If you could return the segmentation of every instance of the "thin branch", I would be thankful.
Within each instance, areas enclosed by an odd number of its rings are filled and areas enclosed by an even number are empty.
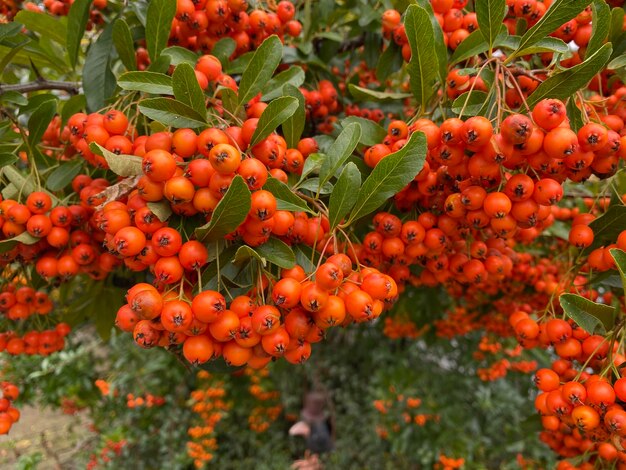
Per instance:
[[[39,79],[30,83],[7,85],[0,85],[0,94],[1,94],[11,91],[22,93],[34,91],[47,90],[62,90],[74,95],[78,94],[81,84],[78,82],[74,82],[54,81],[42,79]]]

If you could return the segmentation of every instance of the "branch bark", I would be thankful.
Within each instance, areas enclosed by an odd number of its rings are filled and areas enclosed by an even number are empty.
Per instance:
[[[71,94],[75,95],[79,93],[80,83],[78,82],[50,81],[52,80],[39,79],[35,81],[21,84],[5,85],[0,85],[0,94],[7,93],[5,92],[13,91],[21,93],[44,90],[58,90],[65,91]]]

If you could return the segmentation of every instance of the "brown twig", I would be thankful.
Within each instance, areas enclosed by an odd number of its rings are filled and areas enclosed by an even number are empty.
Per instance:
[[[59,90],[67,92],[74,95],[78,94],[80,89],[81,84],[78,82],[55,81],[43,79],[38,79],[28,83],[8,85],[0,85],[0,95],[9,91],[13,91],[21,93],[44,90]]]

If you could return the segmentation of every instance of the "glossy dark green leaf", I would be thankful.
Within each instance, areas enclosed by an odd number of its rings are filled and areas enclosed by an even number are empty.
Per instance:
[[[214,209],[213,213],[209,222],[195,230],[195,234],[198,240],[204,242],[220,240],[225,236],[234,231],[240,224],[244,222],[250,210],[251,204],[251,193],[247,185],[242,177],[237,175],[231,183],[227,191]]]
[[[138,176],[143,175],[142,166],[142,158],[134,155],[114,154],[93,141],[89,146],[91,151],[103,157],[107,162],[111,171],[120,176]]]
[[[352,208],[356,202],[358,193],[361,183],[361,173],[355,164],[350,162],[346,164],[334,186],[334,190],[331,194],[329,202],[329,221],[331,229],[335,228]]]
[[[72,182],[73,178],[78,175],[83,167],[83,160],[80,158],[72,161],[63,163],[51,172],[48,176],[46,182],[46,187],[52,191],[58,191],[63,189]]]
[[[195,74],[194,69],[190,64],[182,63],[176,67],[172,76],[172,82],[175,99],[187,105],[194,110],[201,116],[205,116],[206,112],[205,96],[199,84]]]
[[[0,94],[0,102],[9,103],[15,104],[19,106],[23,106],[28,103],[28,99],[21,93],[14,91],[8,91]]]
[[[570,318],[579,326],[591,334],[597,333],[604,334],[613,328],[615,319],[615,308],[611,306],[597,303],[576,294],[565,293],[560,295],[559,300],[562,307],[566,315]]]
[[[447,75],[448,63],[448,49],[444,40],[444,34],[435,14],[434,14],[430,0],[417,0],[417,4],[426,10],[430,19],[434,35],[434,47],[438,63],[438,70],[439,80],[444,83]]]
[[[467,38],[462,41],[456,49],[450,59],[450,65],[453,65],[474,56],[484,53],[490,48],[480,30],[476,30],[470,34]]]
[[[399,70],[402,66],[403,60],[400,47],[393,41],[391,40],[380,56],[376,68],[375,66],[377,80],[382,83],[388,78],[390,74]]]
[[[352,222],[374,211],[387,201],[391,197],[406,186],[420,172],[423,167],[427,152],[426,137],[422,132],[414,132],[403,148],[383,158],[364,182],[359,190],[356,202],[348,223]]]
[[[172,46],[166,48],[161,51],[161,56],[164,57],[164,56],[169,58],[169,63],[174,66],[177,66],[183,63],[186,63],[194,67],[198,59],[198,55],[192,51],[188,49],[178,46]]]
[[[539,21],[524,34],[521,39],[518,51],[509,56],[508,61],[519,55],[519,51],[522,51],[542,39],[546,37],[560,26],[575,17],[591,3],[591,0],[555,0],[546,11]]]
[[[489,95],[485,92],[477,90],[465,92],[455,99],[452,105],[452,111],[461,117],[464,116],[474,116],[478,115],[488,101]]]
[[[531,107],[540,101],[545,98],[555,98],[564,100],[570,97],[580,89],[587,85],[592,78],[606,65],[611,55],[611,44],[605,44],[582,63],[551,76],[538,86],[536,90],[531,94],[527,100],[528,105]]]
[[[582,112],[575,102],[573,97],[568,100],[566,107],[567,114],[569,121],[570,126],[576,133],[584,124]]]
[[[289,269],[294,267],[296,261],[294,253],[290,247],[279,239],[272,237],[270,237],[267,242],[255,248],[258,254],[271,263],[282,268]]]
[[[500,32],[505,15],[507,11],[506,0],[482,0],[475,3],[475,9],[477,21],[479,26],[479,30],[490,48],[492,48],[495,42],[496,38]]]
[[[28,121],[28,132],[29,130],[28,140],[31,146],[38,145],[51,120],[52,120],[57,110],[57,105],[56,100],[49,100],[42,103],[31,115]]]
[[[165,98],[153,98],[142,100],[139,105],[140,112],[147,117],[166,125],[178,128],[198,128],[207,126],[205,117],[187,105],[177,100]]]
[[[434,31],[432,27],[430,18],[427,11],[423,8],[417,5],[411,5],[407,10],[405,17],[405,27],[407,36],[411,50],[411,59],[407,67],[410,79],[411,90],[418,104],[424,108],[434,93],[434,85],[438,76],[438,61],[435,49]]]
[[[146,19],[145,32],[147,49],[151,60],[154,61],[158,58],[161,52],[166,46],[170,33],[172,21],[176,12],[176,0],[150,0],[146,15]]]
[[[228,64],[229,59],[236,50],[236,43],[234,39],[229,37],[224,37],[219,40],[213,47],[211,51],[211,55],[215,56],[221,63],[224,69]]]
[[[86,98],[88,111],[94,112],[103,108],[106,100],[114,93],[116,81],[110,67],[110,58],[113,47],[112,34],[112,24],[108,24],[105,28],[96,41],[92,43],[88,51],[83,69],[83,88]]]
[[[263,188],[264,189],[272,193],[276,199],[277,203],[277,210],[285,210],[294,212],[297,211],[302,211],[314,214],[315,212],[311,210],[305,201],[297,195],[283,182],[270,176],[265,184]]]
[[[29,30],[37,33],[49,39],[66,48],[67,28],[61,19],[48,14],[35,12],[27,10],[21,10],[14,18],[15,21],[21,23]]]
[[[607,65],[607,68],[611,70],[615,70],[626,67],[626,54],[615,58]]]
[[[298,101],[298,106],[293,115],[286,120],[282,125],[283,135],[289,148],[296,148],[305,126],[306,112],[304,97],[298,88],[291,84],[285,84],[282,89],[285,96],[290,96],[296,98]]]
[[[136,70],[136,60],[133,37],[129,26],[123,18],[118,18],[113,25],[112,37],[115,48],[122,63],[127,70],[130,71]]]
[[[604,0],[593,0],[592,9],[592,34],[586,49],[585,52],[585,58],[591,55],[598,50],[607,39],[609,34],[611,13],[610,8]]]
[[[16,154],[6,153],[0,153],[0,168],[4,167],[5,166],[11,165],[18,161],[19,159]]]
[[[15,21],[8,23],[4,23],[0,24],[0,42],[6,38],[13,37],[20,33],[24,25]]]
[[[401,100],[410,97],[412,94],[397,92],[385,92],[374,90],[368,88],[357,86],[353,84],[349,84],[349,92],[356,101],[369,101],[376,102],[390,100]]]
[[[168,220],[172,213],[172,208],[171,204],[166,198],[158,202],[148,202],[147,205],[151,212],[162,222],[164,222]]]
[[[260,92],[264,85],[271,79],[274,72],[280,63],[282,56],[282,43],[277,36],[273,35],[263,41],[261,45],[254,53],[249,63],[243,72],[239,86],[238,99],[239,107],[252,99],[256,94]]]
[[[147,93],[160,95],[161,94],[174,95],[172,79],[169,75],[147,71],[131,71],[123,74],[118,78],[117,82],[118,86],[124,90],[135,91],[139,91]]]
[[[626,252],[620,249],[614,248],[610,249],[610,253],[620,274],[620,276],[622,283],[622,287],[626,293]]]
[[[592,250],[614,242],[622,231],[626,230],[626,206],[621,204],[610,206],[608,210],[589,224],[594,233],[594,241],[589,247],[584,250],[583,254],[587,254]]]
[[[304,83],[305,77],[304,70],[298,66],[292,66],[282,72],[281,72],[274,77],[263,87],[262,92],[263,94],[261,99],[264,101],[270,101],[283,95],[283,89],[284,85],[289,84],[295,87],[299,87]]]
[[[549,52],[564,54],[570,51],[567,44],[560,39],[551,37],[546,37],[518,52],[519,56]],[[501,36],[496,43],[496,46],[512,50],[517,50],[520,44],[521,36]]]
[[[347,159],[355,150],[359,142],[362,131],[359,123],[351,123],[343,128],[341,132],[329,149],[327,153],[327,157],[322,163],[319,174],[320,188],[334,176],[343,165]]]
[[[299,106],[299,102],[297,98],[289,96],[283,96],[270,102],[268,106],[263,110],[251,139],[250,146],[254,146],[272,133],[282,124],[295,113]]]
[[[383,127],[369,119],[353,116],[349,116],[340,121],[342,126],[346,127],[351,124],[356,123],[360,125],[362,131],[359,142],[364,145],[372,146],[383,141],[387,133]]]
[[[75,0],[71,6],[68,15],[66,45],[71,66],[75,67],[78,57],[81,42],[89,16],[92,0]]]

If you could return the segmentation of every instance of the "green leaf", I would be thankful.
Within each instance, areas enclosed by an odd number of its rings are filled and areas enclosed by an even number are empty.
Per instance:
[[[434,30],[433,30],[428,12],[423,8],[416,5],[411,5],[407,10],[405,18],[405,27],[411,50],[411,59],[407,67],[410,79],[411,90],[418,104],[423,108],[434,93],[434,84],[437,79],[438,73],[438,61],[435,50]]]
[[[331,194],[333,190],[333,186],[329,181],[321,185],[320,179],[317,177],[306,179],[306,180],[299,184],[299,189],[303,190],[307,190],[315,194],[319,193],[320,195]]]
[[[63,163],[51,172],[48,176],[46,182],[46,187],[52,191],[58,191],[63,189],[72,182],[73,178],[78,175],[83,167],[83,162],[81,158],[69,162]]]
[[[163,98],[153,98],[142,100],[139,105],[140,112],[149,118],[160,122],[165,125],[180,128],[196,128],[205,127],[207,124],[205,117],[201,115],[196,111],[182,102],[173,99]]]
[[[599,217],[592,221],[589,225],[592,229],[594,233],[594,242],[582,252],[587,255],[592,250],[610,243],[614,243],[621,232],[626,229],[626,206],[621,204],[610,206],[606,212]]]
[[[502,25],[507,9],[505,0],[484,0],[475,2],[475,9],[479,30],[490,48],[492,48],[499,33],[500,33]]]
[[[71,5],[68,16],[66,45],[71,66],[75,68],[77,61],[81,42],[89,16],[92,0],[77,0]]]
[[[233,264],[238,266],[243,265],[247,263],[252,259],[256,259],[260,263],[263,268],[267,266],[266,259],[261,256],[257,251],[247,245],[243,245],[238,248],[232,260]]]
[[[363,87],[357,86],[353,84],[349,84],[349,92],[356,101],[372,101],[376,102],[388,100],[399,100],[407,98],[412,94],[396,92],[382,92]]]
[[[283,95],[282,89],[284,85],[289,84],[295,87],[298,87],[304,83],[305,77],[304,70],[298,66],[291,66],[286,70],[278,74],[269,81],[262,89],[263,94],[261,99],[264,101],[270,101]]]
[[[133,37],[129,26],[123,18],[118,18],[113,25],[112,37],[115,48],[122,63],[127,70],[130,71],[136,70],[136,60]]]
[[[19,159],[16,155],[8,153],[0,153],[0,168],[1,168],[5,166],[11,165],[18,161]]]
[[[28,99],[21,93],[14,91],[8,91],[0,94],[0,102],[3,102],[15,104],[19,106],[23,106],[28,103]]]
[[[162,222],[164,222],[168,220],[172,213],[172,209],[171,205],[169,201],[165,199],[158,202],[148,202],[147,205],[151,212]]]
[[[26,231],[15,237],[9,239],[1,240],[0,243],[0,253],[3,253],[11,249],[19,243],[26,245],[31,245],[36,243],[41,239],[31,235],[31,234]]]
[[[24,25],[15,21],[8,23],[4,23],[0,24],[0,43],[6,38],[10,38],[15,36],[20,33]]]
[[[217,89],[219,89],[221,94],[222,103],[225,109],[233,115],[235,115],[237,111],[237,95],[232,89],[228,88],[221,87]]]
[[[83,88],[87,103],[87,107],[90,112],[94,112],[103,108],[106,100],[112,95],[115,89],[115,78],[110,67],[110,56],[113,48],[112,33],[112,24],[108,24],[105,28],[96,41],[89,48],[83,69]]]
[[[614,70],[626,67],[626,54],[615,58],[607,65],[607,69]]]
[[[438,73],[441,83],[445,82],[448,71],[448,50],[444,40],[444,34],[435,14],[434,14],[430,0],[417,0],[417,4],[426,10],[430,19],[434,34],[434,40],[435,44],[434,47],[438,62]]]
[[[518,49],[507,60],[509,63],[513,58],[518,56],[520,52],[544,38],[554,31],[560,26],[575,17],[591,3],[591,0],[555,0],[550,6],[538,22],[522,36]]]
[[[118,155],[109,151],[93,141],[89,146],[91,151],[103,157],[106,161],[111,171],[120,176],[138,176],[143,175],[142,164],[143,158],[133,155],[126,155],[122,154]]]
[[[86,106],[86,100],[85,96],[81,94],[70,97],[68,100],[63,102],[63,106],[61,112],[62,128],[67,123],[69,119],[72,115],[85,110]]]
[[[28,140],[31,146],[38,145],[41,141],[41,139],[49,124],[55,115],[56,113],[57,105],[56,100],[49,100],[43,102],[31,115],[28,121],[28,132],[29,130]]]
[[[172,77],[165,74],[146,71],[130,71],[121,75],[117,81],[118,86],[124,90],[133,91],[139,91],[154,94],[163,94],[172,95],[174,94],[172,82]]]
[[[538,86],[526,101],[531,108],[540,101],[545,98],[555,98],[564,100],[570,97],[580,89],[587,85],[592,78],[605,66],[609,59],[611,54],[611,44],[607,43],[581,63],[571,68],[551,76]]]
[[[534,44],[518,52],[519,56],[548,52],[564,54],[569,52],[569,47],[565,42],[560,39],[551,37],[547,37],[540,40]],[[500,47],[512,50],[517,50],[519,46],[521,38],[520,36],[503,36],[500,37],[496,43],[496,47]]]
[[[162,50],[166,47],[170,32],[172,22],[176,12],[176,0],[151,0],[147,7],[145,32],[147,48],[151,61],[155,61],[159,56]]]
[[[364,145],[372,146],[383,141],[387,133],[381,126],[372,120],[354,116],[350,116],[340,121],[344,128],[353,123],[359,124],[362,130],[359,142]]]
[[[622,287],[626,293],[626,252],[620,249],[614,248],[610,249],[610,253],[614,260],[619,272],[622,283]]]
[[[570,126],[576,133],[584,124],[582,112],[575,102],[573,97],[568,100],[566,107],[567,114],[569,121]]]
[[[390,41],[388,45],[380,56],[377,64],[375,68],[377,80],[382,83],[388,78],[390,74],[399,70],[402,66],[403,60],[400,47],[394,41]]]
[[[361,173],[355,164],[350,162],[345,166],[338,179],[331,194],[329,202],[329,220],[331,229],[335,228],[352,208],[356,202],[357,198],[358,190],[361,184]]]
[[[572,319],[575,323],[586,331],[591,334],[597,333],[604,334],[612,329],[614,325],[615,309],[614,307],[593,302],[579,295],[567,293],[560,295],[559,300],[562,307],[566,315]]]
[[[426,138],[422,132],[414,132],[403,148],[385,157],[380,161],[360,188],[354,208],[347,223],[350,223],[374,211],[413,180],[423,167],[427,151]]]
[[[356,148],[359,142],[361,134],[361,126],[356,123],[352,123],[344,127],[344,128],[328,150],[327,157],[323,162],[319,174],[320,188],[333,177]]]
[[[254,53],[249,63],[243,72],[239,86],[238,101],[239,106],[249,102],[256,94],[260,92],[264,85],[271,79],[274,72],[280,63],[282,56],[283,47],[281,41],[276,35],[272,35],[263,41]]]
[[[251,193],[247,185],[242,177],[238,175],[233,179],[229,188],[217,205],[208,223],[195,229],[195,234],[198,240],[202,242],[215,241],[221,239],[235,230],[240,224],[244,222],[250,210],[251,204]]]
[[[64,47],[66,47],[67,29],[64,23],[59,19],[48,14],[35,12],[26,10],[22,10],[15,16],[14,21],[21,23],[29,30],[38,33],[43,37],[50,39],[55,42]]]
[[[295,255],[291,248],[287,244],[276,238],[270,237],[267,242],[257,247],[256,250],[261,256],[271,263],[282,268],[289,269],[293,268],[296,262]]]
[[[623,54],[626,49],[626,31],[623,30],[624,16],[625,16],[623,8],[611,8],[610,25],[608,40],[612,43],[613,47],[612,59]]]
[[[304,97],[298,88],[291,84],[285,84],[282,89],[285,96],[295,97],[298,101],[298,106],[294,113],[282,125],[282,132],[289,148],[296,148],[305,126],[306,113]]]
[[[305,201],[298,196],[285,184],[279,180],[270,176],[265,184],[263,188],[264,189],[272,193],[276,199],[277,203],[277,210],[285,210],[294,212],[298,211],[302,211],[314,214],[316,213],[308,207]]]
[[[211,55],[215,56],[221,63],[224,69],[228,64],[229,59],[236,50],[236,43],[234,39],[229,37],[224,37],[219,40],[213,47],[211,51]]]
[[[197,54],[185,48],[178,46],[171,46],[163,49],[161,53],[161,57],[168,57],[170,64],[176,67],[182,63],[186,63],[194,67],[198,59]]]
[[[484,37],[480,31],[476,30],[460,43],[450,59],[450,65],[453,65],[467,59],[488,51],[489,47]],[[503,30],[504,26],[502,26]]]
[[[455,99],[452,105],[452,111],[460,117],[465,116],[474,116],[478,115],[488,101],[488,93],[477,90],[465,92]]]
[[[206,114],[205,96],[199,84],[192,66],[186,63],[184,63],[177,66],[172,76],[172,80],[174,95],[177,100],[187,105],[194,110],[202,117]]]
[[[592,11],[592,34],[585,52],[585,58],[597,51],[607,39],[609,34],[611,14],[610,8],[604,0],[593,0]]]
[[[327,155],[319,153],[313,153],[306,158],[304,163],[302,172],[300,176],[299,182],[303,182],[311,173],[315,171],[319,171],[322,163],[327,157]]]
[[[251,139],[250,146],[254,146],[275,131],[278,126],[282,124],[295,113],[299,106],[299,102],[297,98],[289,96],[284,96],[271,101],[261,115],[256,128]]]

